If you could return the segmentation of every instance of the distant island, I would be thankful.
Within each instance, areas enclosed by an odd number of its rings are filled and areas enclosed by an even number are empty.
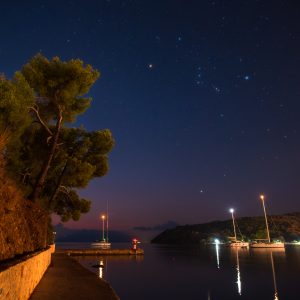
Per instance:
[[[154,238],[150,243],[167,244],[196,244],[210,242],[217,238],[223,241],[227,241],[233,236],[232,219],[224,221],[216,221],[202,224],[178,226],[175,228],[166,230]],[[274,215],[268,216],[270,231],[270,235],[272,239],[277,239],[288,242],[300,239],[300,212],[295,213],[290,213],[282,215]],[[242,233],[244,240],[262,239],[266,237],[265,223],[264,216],[259,217],[245,217],[236,219],[238,226],[237,233],[240,239]]]
[[[56,238],[55,241],[58,242],[93,242],[97,240],[101,239],[101,234],[102,234],[100,230],[92,229],[73,229],[66,227],[61,223],[58,224],[54,226],[54,230],[56,234]],[[125,232],[110,230],[109,233],[109,240],[112,242],[130,242],[131,240],[131,236]]]

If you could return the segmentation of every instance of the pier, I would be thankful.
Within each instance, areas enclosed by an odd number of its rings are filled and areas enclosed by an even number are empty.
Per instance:
[[[137,250],[129,249],[66,249],[62,250],[58,250],[65,253],[70,256],[99,256],[108,255],[106,256],[112,255],[110,256],[117,255],[144,255],[144,250],[142,249],[135,249]]]
[[[105,281],[100,279],[94,274],[82,266],[74,259],[60,251],[58,251],[52,255],[52,261],[50,266],[42,279],[34,291],[30,299],[31,300],[56,300],[60,299],[69,300],[73,299],[80,300],[92,300],[96,299],[119,300],[119,298],[110,285]]]

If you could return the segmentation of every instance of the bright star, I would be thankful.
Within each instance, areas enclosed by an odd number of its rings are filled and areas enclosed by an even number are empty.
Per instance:
[[[212,87],[215,91],[216,93],[220,93],[221,90],[219,90],[221,89],[216,86],[212,85]]]

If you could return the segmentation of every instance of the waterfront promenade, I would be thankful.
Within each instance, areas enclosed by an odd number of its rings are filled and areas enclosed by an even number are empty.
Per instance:
[[[76,300],[91,300],[95,299],[116,300],[119,298],[107,282],[100,279],[94,274],[87,270],[76,261],[65,253],[60,251],[52,254],[52,261],[50,266],[31,296],[30,300],[56,300],[60,299],[69,300],[69,299]]]

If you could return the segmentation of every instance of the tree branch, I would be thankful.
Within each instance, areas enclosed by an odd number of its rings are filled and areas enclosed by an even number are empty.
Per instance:
[[[32,106],[30,107],[29,108],[29,109],[35,112],[36,116],[38,119],[40,123],[51,136],[54,134],[52,132],[46,124],[42,119],[39,114],[38,108],[33,106]]]

